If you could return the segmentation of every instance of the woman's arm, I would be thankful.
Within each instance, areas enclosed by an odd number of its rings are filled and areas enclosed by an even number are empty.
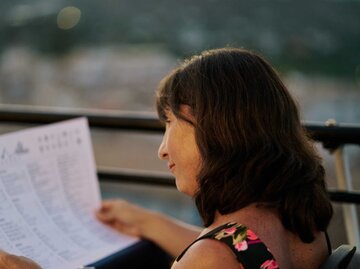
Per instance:
[[[131,203],[121,200],[111,200],[107,201],[104,201],[101,207],[96,214],[99,220],[117,230],[126,234],[138,236],[152,241],[162,248],[167,252],[174,257],[178,256],[188,245],[198,237],[201,231],[200,227],[187,224],[160,213],[145,209]]]

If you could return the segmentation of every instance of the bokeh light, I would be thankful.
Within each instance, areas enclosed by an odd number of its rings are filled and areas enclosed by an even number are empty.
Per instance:
[[[78,8],[73,6],[69,6],[64,8],[58,13],[57,20],[57,24],[60,29],[66,30],[70,29],[74,27],[79,23],[81,16],[81,10]]]

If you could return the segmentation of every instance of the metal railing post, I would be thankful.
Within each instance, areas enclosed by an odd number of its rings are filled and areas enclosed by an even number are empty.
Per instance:
[[[349,164],[349,162],[344,150],[344,146],[340,146],[333,152],[335,159],[335,163],[337,182],[337,186],[339,190],[350,191],[352,190],[352,182]],[[345,226],[347,234],[347,238],[350,245],[355,245],[360,249],[360,239],[358,218],[355,204],[342,204]]]

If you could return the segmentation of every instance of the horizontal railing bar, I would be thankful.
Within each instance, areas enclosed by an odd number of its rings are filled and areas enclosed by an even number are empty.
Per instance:
[[[152,186],[171,187],[176,187],[175,180],[170,174],[158,172],[148,171],[143,171],[128,169],[115,169],[111,168],[99,167],[98,170],[98,175],[100,182],[107,182],[130,183],[148,185]],[[334,202],[360,204],[360,192],[352,191],[346,191],[328,190],[329,198]]]
[[[141,131],[162,132],[164,128],[155,113],[146,112],[103,110],[87,109],[70,109],[60,108],[52,109],[44,107],[16,106],[18,105],[0,105],[0,122],[3,123],[30,124],[47,124],[79,117],[87,117],[89,122],[90,127],[113,129],[121,129],[137,131]]]
[[[41,124],[50,123],[80,117],[87,117],[91,127],[114,129],[121,129],[137,131],[163,132],[164,128],[155,113],[147,112],[135,112],[107,110],[81,109],[56,108],[13,105],[0,105],[0,122],[5,123]],[[303,122],[304,127],[308,131],[310,136],[316,141],[322,142],[325,148],[335,148],[343,144],[356,144],[360,145],[360,124],[340,124],[333,126],[325,126],[325,123],[317,122]]]
[[[326,126],[325,123],[304,122],[304,126],[311,137],[316,141],[322,142],[325,148],[330,148],[334,149],[341,145],[346,144],[355,144],[360,145],[360,124],[341,124]]]
[[[329,195],[331,200],[334,202],[349,203],[356,204],[360,205],[360,192],[358,191],[342,191],[332,190],[328,190]]]

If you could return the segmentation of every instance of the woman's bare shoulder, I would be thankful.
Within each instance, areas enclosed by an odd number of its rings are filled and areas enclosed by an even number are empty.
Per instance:
[[[234,268],[239,269],[240,265],[235,256],[229,248],[223,243],[216,240],[210,239],[202,239],[193,244],[187,251],[185,255],[181,259],[179,262],[174,263],[172,269],[191,269],[195,268],[200,269],[209,269],[209,268],[213,269]]]

